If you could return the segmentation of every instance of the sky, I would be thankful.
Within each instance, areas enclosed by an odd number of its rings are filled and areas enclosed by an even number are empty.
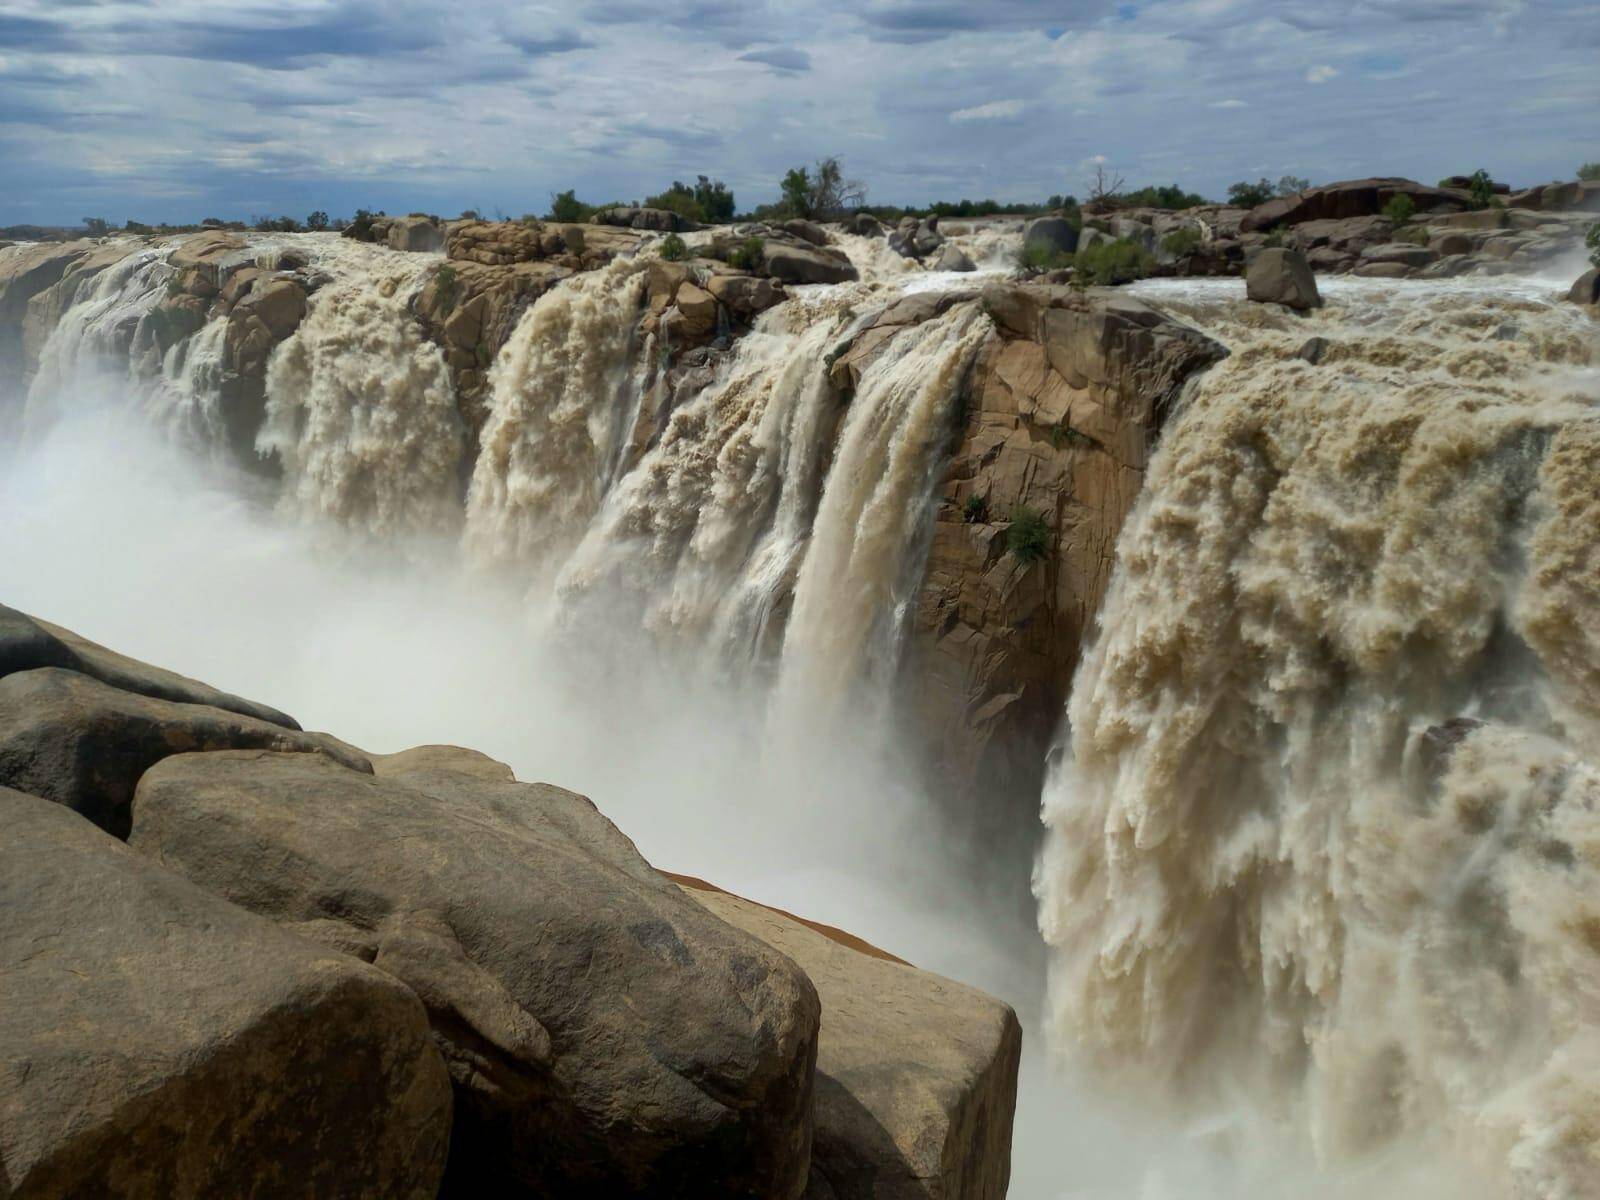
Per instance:
[[[371,209],[517,215],[547,211],[551,193],[571,188],[588,201],[634,200],[701,172],[730,184],[742,210],[774,198],[784,170],[832,154],[867,185],[869,203],[902,204],[963,197],[1032,200],[1085,191],[1097,163],[1136,185],[1173,182],[1218,198],[1232,181],[1293,174],[1321,182],[1386,173],[1432,181],[1481,167],[1516,185],[1572,176],[1580,162],[1600,160],[1600,0],[807,0],[602,0],[557,4],[391,0],[282,0],[268,4],[189,0],[0,0],[0,223],[70,224],[85,216],[158,222]]]

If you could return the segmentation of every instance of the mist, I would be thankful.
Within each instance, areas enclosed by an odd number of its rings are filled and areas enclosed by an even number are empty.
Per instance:
[[[917,776],[883,711],[866,697],[815,706],[806,721],[788,704],[776,728],[765,679],[737,679],[624,632],[599,640],[561,621],[547,600],[501,572],[471,568],[452,539],[375,542],[344,529],[280,514],[260,480],[183,448],[106,390],[81,390],[54,406],[59,418],[0,456],[0,551],[7,601],[117,649],[289,711],[302,722],[381,754],[432,741],[467,745],[510,763],[520,779],[553,783],[590,796],[658,868],[707,878],[728,890],[845,928],[925,968],[986,989],[1016,1007],[1026,1032],[1016,1121],[1011,1195],[1029,1200],[1161,1200],[1269,1197],[1472,1196],[1432,1154],[1411,1146],[1334,1173],[1320,1172],[1290,1134],[1247,1118],[1248,1100],[1196,1128],[1123,1096],[1103,1074],[1090,1082],[1047,1056],[1040,1030],[1045,987],[1045,951],[1029,915],[1018,912],[1010,859],[998,878],[912,782]]]

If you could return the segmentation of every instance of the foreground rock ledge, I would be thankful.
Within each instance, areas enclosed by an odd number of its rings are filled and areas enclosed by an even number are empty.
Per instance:
[[[823,1006],[816,1070],[816,1112],[809,1200],[998,1200],[1006,1195],[1021,1041],[1021,1027],[1010,1007],[974,989],[919,970],[852,937],[722,891],[702,881],[679,878],[686,892],[711,912],[796,960],[816,986]]]
[[[791,961],[707,913],[651,868],[588,800],[556,788],[497,780],[484,770],[460,771],[437,753],[388,760],[380,776],[360,774],[319,755],[232,751],[170,757],[146,773],[137,790],[130,845],[226,899],[369,961],[412,987],[426,1007],[456,1088],[456,1130],[445,1191],[452,1195],[798,1197],[805,1189],[811,1139],[812,1085],[819,1011],[813,985]]]
[[[449,1142],[451,1088],[416,996],[382,972],[291,935],[165,872],[59,804],[0,788],[0,1194],[42,1200],[71,1197],[432,1197],[437,1191]]]

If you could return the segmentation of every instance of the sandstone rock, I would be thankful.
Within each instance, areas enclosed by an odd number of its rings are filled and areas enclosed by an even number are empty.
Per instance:
[[[365,958],[410,985],[422,997],[457,1090],[456,1118],[447,1190],[459,1195],[798,1197],[806,1183],[818,1008],[815,992],[798,968],[754,939],[713,919],[654,871],[586,799],[546,786],[497,781],[432,762],[363,776],[321,756],[233,752],[170,757],[143,776],[136,799],[131,845],[234,903]]]
[[[1498,208],[1489,208],[1480,210],[1446,214],[1433,214],[1428,217],[1429,226],[1468,230],[1490,230],[1502,228],[1506,222],[1506,210]]]
[[[433,1197],[444,1168],[451,1120],[449,1080],[417,998],[381,971],[293,936],[154,866],[57,804],[0,788],[0,1042],[0,1191],[45,1200],[98,1196],[137,1198],[273,1197],[295,1195]]]
[[[1259,252],[1249,265],[1246,278],[1248,298],[1253,301],[1276,303],[1301,311],[1321,307],[1322,301],[1310,266],[1305,256],[1297,251],[1281,248],[1267,248]]]
[[[768,241],[765,248],[764,269],[773,278],[787,284],[841,283],[855,280],[859,277],[856,269],[843,254],[810,247],[781,242]]]
[[[977,270],[976,265],[954,242],[946,242],[931,266],[935,271],[960,272],[969,272]]]
[[[783,222],[780,227],[784,231],[804,241],[816,246],[825,246],[829,244],[828,234],[821,226],[811,221],[799,219],[792,219]]]
[[[592,224],[661,232],[687,232],[699,229],[699,224],[670,210],[641,207],[617,207],[595,213],[591,219]]]
[[[1591,305],[1600,304],[1600,268],[1592,268],[1577,279],[1568,293],[1568,300],[1573,303],[1583,305]]]
[[[393,250],[406,252],[438,252],[444,248],[444,231],[428,217],[410,216],[395,219],[388,229],[387,244]]]
[[[287,278],[260,280],[245,297],[239,301],[234,310],[234,317],[242,317],[241,310],[247,310],[262,321],[271,334],[275,345],[290,336],[298,327],[306,312],[307,298],[305,291],[297,281]]]
[[[718,273],[712,276],[706,285],[711,294],[726,307],[734,318],[744,324],[749,324],[756,315],[785,301],[788,297],[783,285],[772,280],[756,276]]]
[[[63,628],[0,604],[0,676],[47,667],[58,667],[85,675],[123,691],[183,704],[202,705],[237,713],[293,731],[301,729],[294,719],[276,709],[233,695],[175,673],[124,656]]]
[[[8,674],[0,682],[0,784],[66,805],[117,837],[127,836],[130,821],[128,806],[139,778],[153,764],[170,755],[192,751],[250,748],[327,753],[354,770],[371,771],[365,756],[324,735],[309,734],[220,709],[153,698],[121,690],[74,671],[47,667]]]
[[[867,213],[855,213],[845,224],[846,229],[850,232],[859,236],[872,237],[882,237],[885,233],[883,226],[876,218]]]
[[[995,283],[983,289],[982,301],[998,332],[981,350],[964,391],[960,424],[940,498],[924,575],[912,614],[906,671],[918,723],[924,732],[933,772],[969,803],[975,780],[984,779],[984,802],[975,819],[1003,834],[1036,805],[1045,752],[1058,721],[1073,667],[1110,579],[1117,533],[1139,490],[1150,447],[1185,379],[1227,354],[1220,345],[1123,292]],[[1001,526],[1024,504],[1046,516],[1057,553],[1025,567],[1007,553]],[[972,494],[986,503],[988,519],[969,522],[965,505]]]
[[[1320,337],[1312,337],[1303,344],[1297,353],[1297,357],[1312,365],[1317,365],[1323,360],[1330,345],[1327,339]]]
[[[676,306],[680,315],[682,329],[689,338],[696,340],[710,336],[717,329],[718,313],[718,302],[712,294],[693,283],[686,281],[680,285],[676,293]]]
[[[812,1178],[838,1200],[914,1200],[1001,1200],[1007,1190],[1021,1035],[1020,1025],[1010,1007],[968,987],[919,970],[859,942],[695,881],[682,880],[686,892],[712,913],[796,961],[815,985],[823,1008],[817,1053]]]
[[[1427,186],[1401,178],[1373,178],[1329,184],[1272,200],[1252,210],[1240,223],[1241,232],[1267,231],[1281,225],[1296,226],[1308,221],[1378,215],[1397,194],[1409,196],[1418,212],[1425,213],[1460,211],[1466,206],[1462,193]]]
[[[1527,208],[1552,211],[1600,212],[1600,181],[1574,181],[1544,184],[1513,194],[1508,198],[1507,203],[1511,208]]]
[[[1413,268],[1402,262],[1383,262],[1365,261],[1354,267],[1351,273],[1359,277],[1395,279],[1405,278],[1412,274]]]
[[[1437,259],[1438,253],[1428,247],[1402,242],[1369,247],[1361,255],[1363,262],[1390,263],[1400,263],[1410,267],[1420,267],[1428,265]]]
[[[1051,251],[1067,254],[1075,253],[1079,244],[1079,231],[1070,221],[1062,217],[1041,217],[1029,222],[1025,228],[1023,240],[1025,248],[1041,246]]]
[[[1466,233],[1450,230],[1433,233],[1429,241],[1429,248],[1438,256],[1449,256],[1469,254],[1473,249],[1473,240]]]
[[[0,400],[13,389],[20,393],[23,380],[31,368],[30,356],[24,350],[24,325],[31,301],[61,281],[71,268],[97,251],[96,243],[86,240],[65,243],[43,243],[19,247],[0,256]]]

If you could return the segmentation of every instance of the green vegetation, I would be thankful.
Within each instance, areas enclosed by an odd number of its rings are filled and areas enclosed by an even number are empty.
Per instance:
[[[1398,229],[1393,236],[1396,242],[1405,242],[1422,246],[1427,246],[1430,239],[1429,232],[1425,226],[1419,225],[1412,225]]]
[[[1242,181],[1231,185],[1228,190],[1229,203],[1235,207],[1254,208],[1275,198],[1276,189],[1265,177],[1253,183]]]
[[[1595,267],[1600,268],[1600,222],[1590,228],[1586,237],[1586,244],[1589,250],[1589,260]]]
[[[1382,215],[1397,227],[1408,224],[1415,214],[1416,208],[1415,203],[1410,195],[1403,193],[1396,193],[1383,208]]]
[[[780,182],[781,202],[776,206],[764,206],[756,212],[756,216],[782,216],[824,220],[837,218],[845,212],[860,209],[865,201],[866,189],[861,181],[845,178],[838,157],[830,156],[817,161],[812,168],[798,167],[789,170]]]
[[[325,211],[317,210],[308,215],[303,225],[307,231],[316,232],[326,231],[330,225],[329,215]]]
[[[443,265],[436,272],[434,281],[437,306],[440,310],[449,308],[454,304],[459,281],[457,271],[449,265]]]
[[[549,220],[562,223],[583,223],[588,221],[597,210],[595,206],[582,202],[576,198],[574,188],[564,192],[552,194]]]
[[[1053,447],[1059,450],[1066,446],[1081,448],[1092,447],[1096,445],[1095,441],[1087,435],[1062,421],[1051,428],[1051,440]]]
[[[1307,178],[1286,174],[1280,178],[1276,186],[1276,190],[1279,197],[1287,197],[1309,189],[1312,185],[1311,181]]]
[[[979,493],[972,493],[967,498],[963,506],[963,518],[966,523],[972,524],[986,522],[988,513],[987,498]]]
[[[688,257],[688,247],[681,237],[675,233],[670,233],[662,240],[659,250],[660,259],[671,262],[681,261]]]
[[[373,241],[372,224],[375,218],[386,215],[381,211],[376,213],[365,209],[358,209],[354,217],[349,224],[348,229],[349,236],[358,241],[369,242]]]
[[[1018,267],[1025,270],[1041,272],[1066,268],[1074,265],[1075,256],[1046,242],[1033,242],[1024,244],[1017,253],[1015,260]]]
[[[1079,286],[1109,286],[1131,282],[1149,275],[1155,265],[1154,257],[1139,242],[1129,237],[1110,241],[1098,241],[1088,248],[1080,249],[1074,257],[1075,284]]]
[[[1195,253],[1203,242],[1199,229],[1192,227],[1183,227],[1171,231],[1162,239],[1160,246],[1164,252],[1178,258],[1186,257]]]
[[[97,238],[106,236],[110,231],[109,223],[105,219],[96,217],[82,217],[85,234],[89,237]]]
[[[1007,549],[1018,562],[1028,564],[1043,558],[1049,552],[1051,529],[1043,514],[1027,505],[1018,505],[1012,514],[1011,522],[1006,532]]]
[[[1487,170],[1480,168],[1470,178],[1468,187],[1469,199],[1469,207],[1474,210],[1486,209],[1497,202],[1492,180]]]
[[[1600,181],[1600,162],[1589,162],[1579,167],[1577,173],[1577,179],[1581,181]]]
[[[760,269],[765,259],[765,246],[763,238],[752,236],[747,238],[729,254],[728,263],[737,269],[754,271]]]
[[[702,211],[694,196],[693,189],[679,182],[675,182],[665,191],[653,196],[646,197],[644,207],[669,211],[673,212],[687,221],[698,223],[705,219]]]
[[[1134,191],[1117,193],[1102,198],[1102,203],[1118,208],[1144,207],[1177,210],[1199,206],[1207,203],[1206,198],[1197,193],[1186,192],[1177,183],[1161,186],[1148,186]]]

